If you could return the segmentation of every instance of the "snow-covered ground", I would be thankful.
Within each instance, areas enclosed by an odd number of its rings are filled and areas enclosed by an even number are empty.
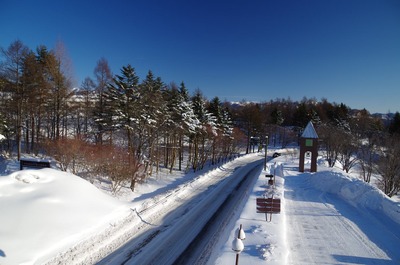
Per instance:
[[[209,264],[234,264],[236,256],[231,249],[231,243],[236,235],[236,229],[242,224],[246,235],[244,251],[239,256],[240,264],[346,264],[400,264],[400,204],[389,199],[375,188],[361,181],[346,175],[340,170],[324,167],[323,162],[319,164],[317,173],[301,173],[297,172],[298,162],[296,156],[282,156],[267,163],[267,171],[262,171],[254,185],[221,235],[219,242],[210,255]],[[111,252],[128,239],[132,226],[139,227],[147,220],[141,219],[137,213],[166,197],[176,197],[177,201],[181,200],[180,196],[190,190],[190,194],[195,193],[197,183],[209,181],[224,172],[226,177],[235,172],[238,167],[262,158],[262,154],[250,154],[236,159],[214,170],[182,175],[161,175],[138,187],[137,193],[125,193],[118,198],[113,197],[86,181],[74,175],[51,169],[17,171],[0,177],[0,265],[57,263],[68,255],[78,255],[77,260],[68,260],[69,264],[88,264],[84,254],[93,253],[93,245],[100,243],[104,243],[98,251]],[[272,222],[267,222],[264,214],[256,213],[256,198],[265,196],[269,197],[273,194],[274,198],[281,198],[282,206],[281,213],[272,215]],[[264,174],[275,174],[275,186],[269,186]]]
[[[314,173],[307,172],[303,173],[298,172],[298,159],[290,156],[283,156],[269,162],[267,172],[262,172],[242,210],[237,214],[237,218],[226,238],[221,239],[221,248],[213,253],[219,257],[208,264],[233,264],[235,257],[231,249],[231,242],[237,234],[235,230],[242,224],[247,237],[244,241],[245,247],[239,258],[241,264],[331,264],[400,264],[400,203],[390,199],[377,189],[356,178],[344,174],[342,170],[326,167],[321,160],[318,168],[318,172]],[[256,198],[269,194],[265,197],[271,197],[271,193],[282,199],[282,210],[280,214],[272,215],[272,222],[266,222],[264,214],[256,213]],[[271,189],[268,185],[263,173],[276,175],[276,187]]]
[[[50,257],[75,243],[89,234],[94,233],[106,223],[111,222],[126,211],[126,205],[101,192],[88,182],[76,176],[51,169],[43,169],[41,170],[28,170],[18,171],[7,176],[0,176],[0,264],[40,264]]]

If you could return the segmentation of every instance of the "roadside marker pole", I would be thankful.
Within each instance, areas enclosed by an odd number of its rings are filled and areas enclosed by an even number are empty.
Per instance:
[[[240,252],[242,252],[244,248],[244,245],[242,241],[243,240],[246,238],[244,231],[242,228],[242,224],[240,224],[240,228],[238,230],[237,238],[236,236],[232,243],[232,249],[235,253],[236,251],[236,260],[235,265],[238,265],[239,263],[239,256]]]
[[[269,135],[265,136],[265,150],[264,165],[264,171],[266,171],[267,160],[267,156],[268,142],[268,136]]]

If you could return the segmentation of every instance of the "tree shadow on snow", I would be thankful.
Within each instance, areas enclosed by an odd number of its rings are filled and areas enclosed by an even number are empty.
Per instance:
[[[268,257],[272,255],[273,250],[273,246],[270,244],[262,244],[260,245],[251,245],[245,246],[245,250],[244,248],[245,253],[251,256],[256,257],[262,260],[268,260]]]

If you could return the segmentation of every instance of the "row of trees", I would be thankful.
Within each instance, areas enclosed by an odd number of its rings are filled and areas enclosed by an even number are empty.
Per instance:
[[[293,102],[289,100],[278,100],[260,104],[247,104],[243,110],[248,113],[246,120],[248,128],[253,128],[252,135],[259,139],[265,134],[272,135],[272,145],[278,139],[280,144],[284,146],[297,140],[307,122],[311,120],[315,126],[320,139],[320,148],[329,166],[341,165],[342,169],[347,172],[357,165],[360,170],[360,176],[365,182],[370,182],[372,174],[380,176],[378,185],[388,196],[392,196],[400,191],[400,113],[396,113],[391,117],[374,116],[365,110],[352,110],[344,104],[331,104],[326,100],[318,101],[305,98],[300,102]],[[256,135],[264,127],[266,132]],[[261,121],[266,121],[266,125]]]
[[[17,142],[18,156],[19,159],[21,152],[21,143],[24,141],[26,149],[29,151],[35,150],[36,144],[40,142],[42,137],[53,139],[58,139],[62,133],[61,131],[62,117],[67,115],[65,115],[67,100],[72,96],[70,79],[65,74],[62,62],[63,54],[63,50],[61,45],[51,52],[44,46],[37,47],[36,53],[32,51],[20,41],[15,41],[6,49],[1,49],[4,60],[2,61],[1,76],[1,97],[3,121],[3,132],[6,136],[8,140],[8,148],[12,148],[13,140]]]
[[[338,162],[344,171],[348,172],[355,166],[359,166],[361,179],[369,183],[371,180],[371,176],[375,173],[381,176],[379,186],[388,196],[392,196],[400,191],[400,134],[396,133],[392,134],[382,129],[378,123],[370,118],[365,112],[361,112],[356,116],[346,121],[342,121],[342,125],[336,125],[331,123],[319,125],[318,129],[322,142],[323,150],[325,150],[326,157],[328,164],[332,167]]]
[[[179,87],[173,83],[166,85],[150,71],[142,82],[131,65],[123,66],[120,74],[113,76],[105,58],[100,59],[94,70],[95,81],[89,77],[84,80],[80,89],[72,89],[69,76],[63,67],[63,59],[57,49],[49,51],[45,46],[39,46],[35,52],[29,49],[17,40],[6,49],[2,49],[3,60],[1,66],[1,111],[4,124],[2,133],[6,136],[7,142],[3,148],[11,153],[17,145],[18,160],[22,152],[39,154],[44,151],[57,158],[62,168],[66,170],[70,167],[74,171],[84,167],[89,172],[115,174],[117,168],[107,169],[107,165],[129,170],[130,174],[116,174],[114,181],[130,178],[132,190],[136,182],[144,178],[162,165],[172,170],[177,163],[179,170],[186,169],[202,169],[207,161],[214,164],[235,154],[241,140],[239,131],[235,131],[228,109],[216,98],[209,102],[204,98],[199,90],[191,97],[183,82]],[[105,154],[113,154],[112,157],[98,158]],[[80,152],[72,149],[80,145]]]
[[[97,141],[105,141],[110,145],[120,146],[122,140],[130,155],[132,163],[139,169],[139,165],[143,167],[143,171],[147,174],[152,174],[153,169],[158,169],[161,162],[172,171],[178,160],[178,169],[181,170],[185,151],[187,159],[186,169],[190,168],[196,170],[203,168],[206,162],[216,163],[222,159],[227,159],[236,152],[237,144],[232,121],[227,109],[223,107],[218,98],[214,98],[211,102],[207,102],[199,90],[190,99],[188,91],[183,82],[179,87],[174,84],[165,86],[159,77],[155,78],[150,70],[145,78],[141,83],[132,66],[128,65],[121,68],[121,75],[116,75],[106,88],[101,95],[102,110],[94,115],[97,128]],[[133,190],[136,178],[131,179],[131,187]]]
[[[132,191],[137,182],[158,171],[161,166],[169,169],[196,170],[203,168],[208,161],[213,164],[230,158],[244,148],[249,152],[257,145],[265,144],[267,134],[271,144],[285,146],[296,142],[307,122],[312,120],[318,132],[329,166],[340,163],[347,172],[357,164],[362,170],[362,178],[369,183],[372,173],[379,173],[382,177],[382,188],[390,197],[400,189],[399,172],[399,139],[396,135],[400,134],[400,114],[396,113],[390,121],[373,116],[365,110],[355,111],[343,104],[330,103],[327,99],[320,100],[303,98],[299,103],[288,99],[278,99],[260,103],[241,102],[237,103],[222,102],[216,97],[209,101],[197,90],[190,96],[183,82],[178,86],[174,83],[166,84],[150,71],[142,81],[131,65],[122,66],[120,74],[113,75],[105,57],[99,60],[94,69],[94,78],[86,77],[79,89],[73,89],[71,83],[72,78],[68,70],[68,61],[61,43],[52,51],[41,45],[33,52],[20,41],[15,41],[6,49],[1,49],[0,87],[1,91],[0,108],[0,131],[7,138],[2,148],[10,153],[16,149],[19,158],[22,152],[38,154],[43,153],[56,158],[62,168],[89,177],[105,175],[111,178],[114,191],[130,180]]]

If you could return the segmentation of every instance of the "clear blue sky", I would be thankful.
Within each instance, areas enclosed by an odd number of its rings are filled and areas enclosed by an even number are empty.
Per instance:
[[[208,99],[218,96],[221,100],[238,101],[243,99],[251,101],[268,101],[280,98],[300,100],[304,97],[320,99],[325,97],[329,102],[344,103],[352,108],[365,108],[371,112],[400,111],[400,0],[394,0],[240,0],[221,1],[215,0],[150,1],[120,0],[108,1],[0,0],[0,46],[4,48],[18,38],[32,49],[41,44],[53,49],[58,39],[63,42],[73,63],[77,86],[87,76],[92,77],[96,62],[102,57],[107,58],[114,74],[118,74],[122,66],[132,64],[142,79],[150,69],[166,83],[183,81],[191,92],[199,88]]]

